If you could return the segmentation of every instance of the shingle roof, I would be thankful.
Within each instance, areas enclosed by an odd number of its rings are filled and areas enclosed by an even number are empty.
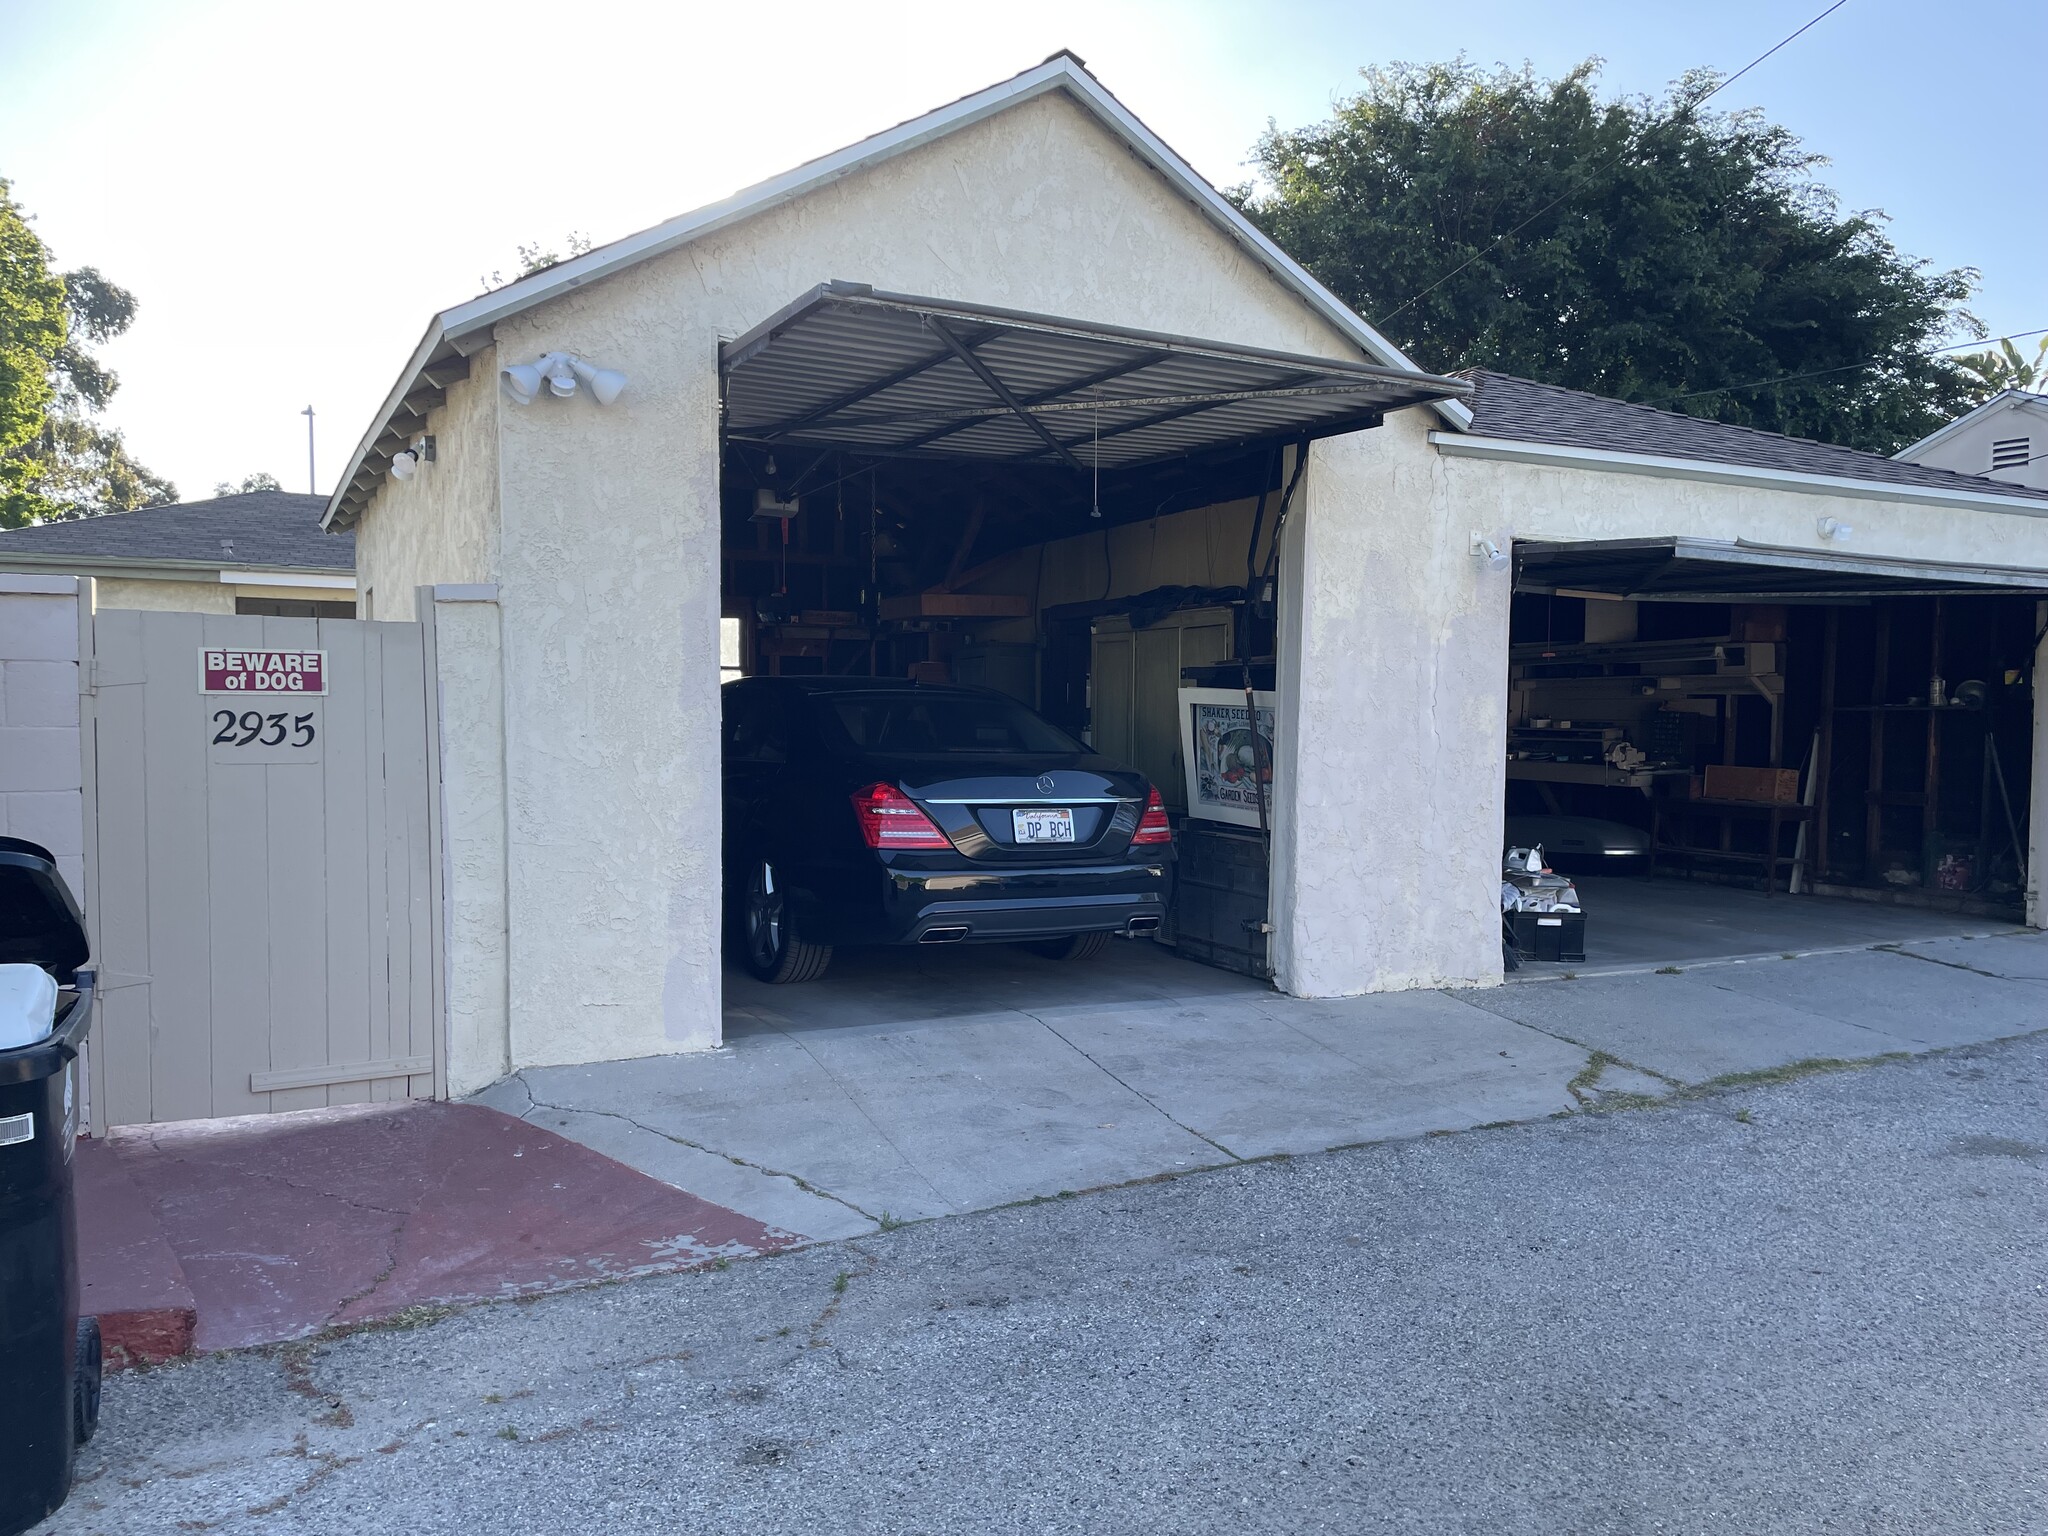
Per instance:
[[[1455,375],[1473,381],[1477,392],[1469,399],[1475,435],[1523,441],[1692,460],[1954,491],[1962,490],[2048,500],[2048,492],[1836,446],[1615,400],[1482,369],[1468,369]]]
[[[228,567],[288,567],[330,572],[354,571],[354,535],[324,533],[319,524],[326,505],[325,497],[276,491],[260,491],[0,531],[0,563],[12,555],[183,562]]]

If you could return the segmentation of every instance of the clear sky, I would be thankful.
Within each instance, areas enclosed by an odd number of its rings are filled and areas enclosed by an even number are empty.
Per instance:
[[[516,267],[515,246],[581,230],[602,244],[1072,49],[1140,116],[1219,185],[1244,180],[1246,151],[1271,118],[1288,127],[1323,117],[1366,63],[1468,56],[1556,72],[1599,54],[1609,90],[1658,92],[1689,66],[1739,67],[1822,8],[1823,0],[1462,0],[1456,4],[1315,0],[1036,0],[1026,5],[719,3],[313,0],[0,0],[0,168],[62,266],[95,265],[140,297],[139,321],[106,355],[124,382],[109,414],[144,461],[193,498],[258,469],[306,486],[304,405],[318,409],[321,490],[342,466],[433,312],[476,293],[482,274]],[[2045,0],[1934,6],[1920,0],[1855,0],[1716,99],[1716,107],[1759,106],[1827,156],[1845,207],[1884,209],[1899,247],[1939,266],[1973,265],[1985,275],[1975,310],[1995,334],[2048,325],[2048,215],[2040,117],[2048,16]]]

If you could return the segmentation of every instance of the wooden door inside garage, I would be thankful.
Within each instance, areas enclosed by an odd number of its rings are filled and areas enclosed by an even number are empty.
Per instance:
[[[91,1117],[96,1128],[433,1095],[441,1076],[433,808],[434,736],[422,625],[349,620],[102,610],[94,616],[87,701],[87,908],[103,988],[90,1053]],[[202,656],[208,652],[321,652],[324,695],[207,693]]]

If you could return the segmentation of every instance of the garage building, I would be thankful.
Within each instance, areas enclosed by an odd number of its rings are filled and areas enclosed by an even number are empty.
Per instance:
[[[364,618],[427,620],[439,692],[449,1091],[475,1089],[513,1067],[709,1048],[722,1038],[719,680],[744,671],[947,677],[1005,689],[1147,771],[1187,813],[1182,686],[1261,694],[1272,711],[1271,800],[1247,830],[1264,917],[1224,959],[1305,997],[1501,980],[1500,832],[1511,786],[1545,782],[1530,767],[1584,761],[1554,688],[1608,689],[1594,764],[1633,728],[1683,793],[1667,803],[1603,781],[1660,841],[1729,856],[1675,858],[1688,873],[1771,876],[1760,839],[1810,837],[1805,878],[1897,896],[1911,886],[2011,907],[2038,925],[2034,593],[2048,593],[2048,495],[1484,375],[1442,379],[1415,366],[1269,242],[1066,53],[1024,74],[714,205],[530,276],[436,316],[355,454],[326,522],[355,533]],[[1707,769],[1802,769],[1813,760],[1828,796],[1773,817],[1692,790]],[[1998,760],[2012,817],[1943,797],[1943,783],[1994,793]],[[1858,669],[1883,632],[1897,666]],[[1795,680],[1832,665],[1831,694]]]

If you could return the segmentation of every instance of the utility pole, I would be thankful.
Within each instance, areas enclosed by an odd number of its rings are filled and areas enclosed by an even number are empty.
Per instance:
[[[315,468],[314,443],[314,409],[310,404],[300,413],[308,419],[308,456],[309,494],[317,495],[317,478]]]

